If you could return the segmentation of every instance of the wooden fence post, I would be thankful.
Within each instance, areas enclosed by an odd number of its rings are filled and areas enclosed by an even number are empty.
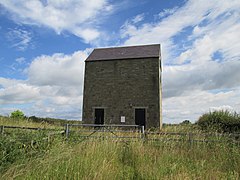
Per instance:
[[[69,124],[66,124],[66,130],[65,128],[66,135],[66,139],[68,139],[69,133]]]
[[[145,139],[145,131],[144,126],[141,126],[142,139]]]
[[[0,126],[0,134],[3,135],[4,133],[4,126]]]

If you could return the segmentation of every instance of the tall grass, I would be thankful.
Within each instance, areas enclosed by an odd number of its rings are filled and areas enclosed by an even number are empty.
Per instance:
[[[62,127],[66,124],[78,124],[83,122],[75,120],[72,120],[70,121],[61,119],[45,118],[40,118],[33,116],[20,119],[17,119],[8,117],[0,116],[0,125],[11,126],[25,126],[29,127],[46,128],[57,128]]]
[[[15,119],[7,117],[0,116],[0,125],[9,126],[23,126],[28,127],[45,128],[55,128],[56,126],[57,125],[47,123],[45,122],[34,122],[30,120],[26,119]]]
[[[138,140],[125,142],[108,139],[102,140],[94,140],[88,139],[81,142],[77,142],[65,141],[61,135],[57,136],[49,142],[45,139],[47,133],[40,131],[27,131],[25,130],[13,131],[8,130],[5,135],[0,135],[0,156],[1,158],[0,179],[57,179],[130,179],[240,179],[240,149],[238,145],[226,142],[196,143],[190,143],[187,141],[180,142],[170,141],[148,141]]]
[[[203,131],[196,125],[194,124],[185,124],[181,125],[177,124],[164,124],[163,126],[163,130],[162,128],[161,132],[178,132],[185,133],[183,132],[188,133],[188,132],[195,133],[199,133]]]
[[[238,179],[240,174],[240,152],[239,147],[234,145],[217,143],[213,144],[198,144],[192,145],[183,142],[179,143],[173,142],[145,142],[141,141],[125,143],[107,140],[101,141],[85,141],[78,144],[73,144],[60,141],[56,144],[42,157],[34,158],[30,159],[24,163],[17,163],[13,165],[2,175],[1,179],[9,179],[13,177],[20,179],[107,179],[228,179]]]

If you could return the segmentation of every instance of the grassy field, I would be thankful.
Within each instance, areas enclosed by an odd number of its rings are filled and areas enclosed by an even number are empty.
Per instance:
[[[240,179],[240,147],[231,143],[216,142],[210,143],[190,143],[187,141],[182,142],[168,141],[159,141],[161,142],[137,140],[137,141],[122,142],[114,140],[87,140],[80,142],[65,141],[65,136],[59,135],[52,137],[50,141],[46,138],[49,132],[45,131],[13,130],[8,129],[4,134],[0,136],[0,179]],[[175,130],[179,132],[190,132],[193,127],[193,132],[200,132],[195,127],[189,126],[174,126]],[[23,121],[21,125],[36,127],[42,126],[41,124]],[[164,131],[173,131],[172,127],[165,127]],[[50,128],[56,128],[59,126],[49,125]],[[48,128],[48,123],[43,126]],[[0,119],[0,126],[3,122]]]

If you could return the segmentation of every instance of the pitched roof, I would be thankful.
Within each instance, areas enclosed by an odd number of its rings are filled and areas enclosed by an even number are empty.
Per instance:
[[[101,48],[98,48],[93,50],[86,60],[87,61],[91,61],[108,60],[127,59],[145,58],[158,57],[160,56],[160,44],[154,44],[152,45],[131,46],[121,47]]]

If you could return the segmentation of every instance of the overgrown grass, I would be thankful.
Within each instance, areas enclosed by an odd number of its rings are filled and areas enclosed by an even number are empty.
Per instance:
[[[34,122],[30,120],[26,119],[15,119],[7,117],[1,117],[0,115],[0,125],[7,126],[21,126],[28,127],[45,128],[56,128],[56,125],[47,123],[45,122]]]
[[[72,144],[60,142],[49,150],[44,157],[33,158],[25,163],[17,163],[13,165],[2,175],[1,179],[8,179],[14,177],[18,179],[43,179],[238,179],[240,172],[239,168],[240,160],[240,155],[239,148],[233,145],[219,144],[211,144],[191,145],[187,143],[169,143],[165,144],[152,142],[146,143],[140,141],[127,143],[110,141],[86,141],[79,144]]]
[[[24,162],[29,159],[41,156],[43,156],[51,147],[52,141],[50,144],[48,136],[46,131],[38,131],[38,132],[30,130],[14,129],[6,129],[4,133],[0,135],[0,173],[4,171],[13,164],[15,163],[19,163]]]
[[[15,163],[23,163],[29,159],[44,155],[46,151],[50,149],[52,144],[49,142],[50,138],[49,134],[52,132],[58,132],[58,130],[63,130],[62,126],[51,124],[44,122],[36,123],[38,122],[33,122],[27,119],[15,119],[7,117],[0,116],[0,126],[11,126],[24,127],[48,129],[46,130],[40,130],[18,129],[4,128],[4,132],[0,131],[0,173],[4,172],[8,168]]]
[[[195,133],[199,133],[203,131],[196,125],[194,124],[186,124],[182,125],[176,124],[164,124],[163,127],[164,128],[160,131],[165,132],[175,132],[188,133],[188,132]]]
[[[78,124],[82,122],[74,120],[76,121],[71,120],[71,121],[61,119],[45,118],[40,118],[33,116],[28,118],[16,119],[8,117],[0,116],[0,125],[11,126],[25,126],[29,127],[46,128],[53,128],[62,127],[66,124]]]
[[[109,140],[93,140],[89,139],[81,142],[72,142],[65,141],[61,135],[56,136],[50,142],[46,140],[47,132],[39,131],[14,130],[5,132],[6,134],[0,136],[0,153],[1,159],[0,179],[95,179],[188,179],[240,179],[240,149],[237,144],[216,142],[206,143],[190,143],[187,141],[180,142],[170,141],[145,141],[141,140],[125,142],[108,139]]]

